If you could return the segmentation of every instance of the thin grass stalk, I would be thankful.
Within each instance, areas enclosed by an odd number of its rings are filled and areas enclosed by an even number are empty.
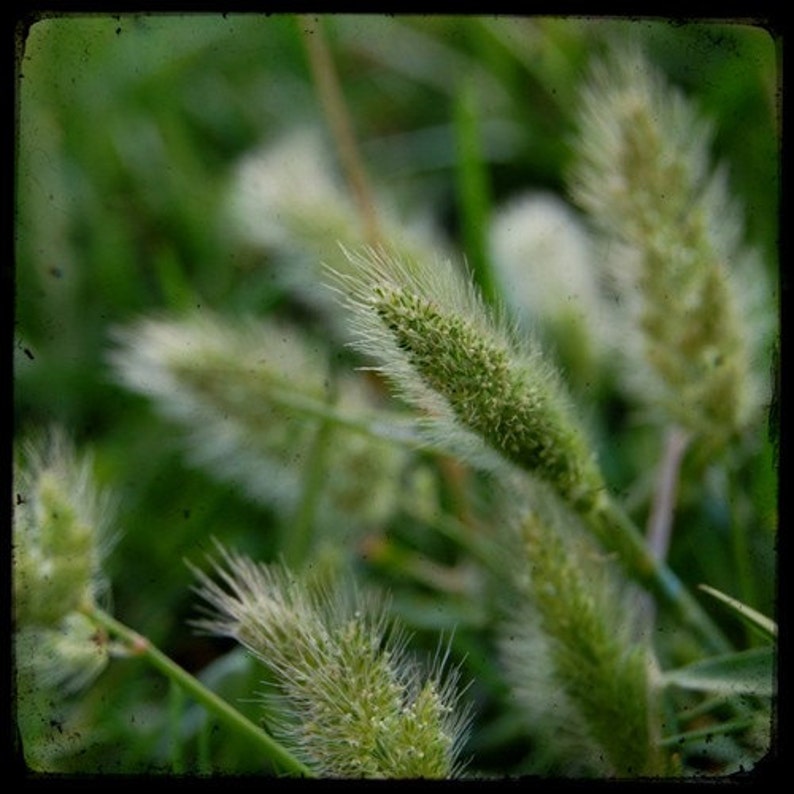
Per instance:
[[[695,631],[710,651],[721,654],[733,648],[720,629],[676,575],[663,561],[654,556],[633,521],[613,499],[606,497],[594,508],[582,516],[586,524],[607,549],[617,553],[623,566],[637,581],[660,597],[663,602],[674,610],[684,624]]]
[[[287,524],[283,546],[283,558],[290,567],[299,567],[308,554],[312,541],[314,523],[323,488],[323,484],[327,475],[327,467],[329,463],[330,441],[333,435],[333,423],[327,419],[322,421],[317,430],[311,449],[303,484],[303,491],[293,521]]]
[[[225,724],[239,735],[247,738],[252,744],[257,746],[263,757],[284,773],[296,776],[313,777],[312,771],[274,739],[240,713],[155,647],[149,640],[118,621],[99,608],[89,606],[84,613],[125,644],[132,654],[144,659]]]
[[[490,189],[487,170],[484,165],[478,118],[475,86],[470,80],[464,80],[457,94],[455,105],[454,121],[457,149],[458,202],[462,234],[468,262],[474,279],[485,301],[492,305],[496,302],[498,292],[488,258],[486,236],[490,211]]]
[[[666,559],[671,539],[674,512],[681,464],[689,443],[691,435],[676,426],[666,431],[663,455],[658,476],[657,486],[647,532],[648,544],[652,554],[661,560]]]
[[[170,749],[171,772],[175,775],[182,775],[186,770],[184,751],[181,733],[181,721],[185,705],[185,692],[174,679],[170,679],[169,686],[168,721]]]
[[[313,80],[335,142],[344,172],[361,217],[365,238],[372,246],[383,242],[376,214],[374,198],[358,148],[351,120],[340,85],[338,74],[321,25],[315,18],[301,15],[297,19],[299,29],[307,51]]]

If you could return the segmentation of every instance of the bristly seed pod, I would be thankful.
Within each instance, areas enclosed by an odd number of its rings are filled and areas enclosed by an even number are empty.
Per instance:
[[[710,167],[711,130],[685,96],[669,86],[636,49],[617,50],[608,60],[596,64],[582,94],[579,113],[581,132],[570,182],[574,198],[589,214],[609,242],[610,261],[606,264],[636,332],[625,335],[626,375],[639,397],[663,418],[687,429],[705,446],[715,451],[756,417],[764,398],[762,351],[772,312],[763,267],[741,242],[742,217],[731,196],[724,171]]]
[[[448,778],[460,773],[459,754],[468,719],[466,711],[457,708],[456,671],[445,674],[443,658],[436,661],[426,678],[408,657],[403,636],[387,631],[385,612],[370,600],[346,591],[317,587],[308,579],[295,577],[288,569],[275,565],[257,565],[248,559],[222,549],[214,580],[198,570],[199,593],[211,608],[210,616],[198,624],[212,633],[236,639],[268,667],[273,674],[283,718],[274,728],[309,766],[323,777],[398,778]]]
[[[14,488],[17,499],[13,527],[14,561],[13,582],[16,656],[17,668],[21,675],[30,672],[44,685],[70,690],[79,688],[100,672],[107,660],[107,644],[92,640],[97,628],[83,612],[100,604],[107,597],[108,585],[103,573],[103,565],[112,540],[109,529],[113,514],[113,505],[109,495],[99,490],[94,481],[89,457],[78,457],[70,440],[59,430],[53,429],[44,437],[29,440],[22,447],[14,468]]]
[[[427,424],[434,439],[453,448],[455,452],[485,463],[495,455],[543,479],[577,509],[587,510],[595,503],[604,483],[583,434],[569,415],[568,403],[555,372],[537,349],[522,341],[500,316],[489,313],[472,284],[465,281],[449,262],[412,262],[410,266],[381,250],[366,249],[358,254],[348,253],[352,271],[344,274],[332,271],[336,287],[354,313],[353,325],[357,333],[357,348],[381,362],[380,369],[406,399],[425,411]]]

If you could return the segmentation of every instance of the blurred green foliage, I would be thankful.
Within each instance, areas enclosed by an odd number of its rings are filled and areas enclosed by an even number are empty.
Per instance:
[[[211,535],[262,561],[278,556],[270,512],[186,464],[169,424],[111,380],[105,359],[109,329],[138,315],[205,307],[228,313],[284,314],[313,322],[272,279],[266,255],[240,242],[223,222],[231,171],[242,154],[299,126],[325,127],[295,17],[275,15],[113,15],[44,17],[21,31],[18,90],[14,400],[14,434],[57,422],[94,451],[101,482],[121,494],[120,538],[109,563],[115,613],[258,720],[261,708],[250,700],[264,686],[239,655],[224,656],[225,644],[195,636],[186,624],[194,610],[191,575],[183,560],[201,561]],[[425,208],[461,247],[479,236],[464,233],[463,220],[484,222],[489,207],[459,199],[460,175],[483,179],[492,207],[524,188],[544,188],[563,193],[577,91],[584,67],[614,37],[637,36],[657,64],[716,120],[715,157],[730,163],[732,186],[746,209],[749,239],[763,250],[772,279],[777,281],[778,163],[778,59],[775,39],[760,26],[553,18],[331,16],[323,19],[370,177],[403,206]],[[776,520],[773,444],[771,440],[739,474],[744,502],[730,510],[729,485],[716,476],[694,494],[683,488],[681,530],[670,564],[691,580],[730,590],[738,575],[747,587],[742,596],[763,613],[773,612],[771,538]],[[411,578],[405,557],[396,555],[374,566],[361,561],[367,575],[395,590],[395,607],[416,631],[416,644],[433,648],[437,629],[457,626],[455,654],[468,654],[463,678],[473,677],[478,722],[470,743],[478,769],[521,772],[527,750],[524,733],[496,669],[489,630],[471,602],[456,596],[443,600]],[[92,737],[76,754],[55,735],[55,769],[118,772],[171,769],[167,685],[137,662],[114,664],[74,707],[70,720]],[[619,398],[606,399],[597,412],[609,445],[604,467],[621,489],[654,466],[659,442],[627,424]],[[393,531],[402,546],[441,561],[457,558],[456,546],[407,518]],[[213,733],[209,740],[213,767],[242,773],[260,768],[241,748]],[[731,525],[751,515],[745,570],[737,573]],[[197,756],[202,716],[189,709],[177,729]],[[463,134],[482,156],[481,169],[459,161],[455,140]],[[463,102],[478,115],[476,126],[455,127]],[[709,548],[695,529],[705,521],[714,527]],[[43,739],[55,731],[40,725]]]

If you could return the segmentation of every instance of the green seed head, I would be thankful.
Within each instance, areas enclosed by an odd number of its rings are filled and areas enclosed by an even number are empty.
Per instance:
[[[754,363],[762,359],[771,312],[764,271],[741,243],[743,219],[730,195],[725,173],[710,166],[711,131],[690,102],[654,71],[638,50],[619,51],[594,67],[579,104],[581,133],[571,183],[574,196],[610,242],[611,261],[606,264],[630,323],[624,347],[627,379],[641,399],[665,420],[683,426],[709,448],[717,449],[746,426],[762,404],[764,370]]]
[[[504,647],[508,674],[521,701],[535,714],[545,714],[563,742],[580,744],[581,761],[603,772],[623,776],[639,776],[659,773],[657,754],[650,728],[654,709],[649,670],[649,651],[647,645],[632,634],[638,623],[635,602],[619,591],[609,561],[583,532],[573,531],[570,515],[530,513],[521,521],[520,534],[525,553],[521,573],[528,572],[528,583],[520,582],[521,591],[528,596],[525,609],[510,627],[510,640]]]
[[[89,460],[77,460],[71,446],[61,434],[53,433],[47,441],[28,444],[15,468],[14,559],[14,582],[15,614],[19,624],[55,628],[69,614],[96,602],[106,588],[100,569],[108,541],[106,532],[110,514],[108,499],[97,491],[92,481]]]
[[[199,572],[200,593],[214,609],[214,616],[200,624],[209,631],[237,639],[268,667],[275,677],[284,716],[278,731],[316,773],[329,777],[403,778],[446,778],[458,771],[456,759],[466,719],[457,711],[453,676],[442,682],[439,670],[423,678],[407,657],[401,637],[387,634],[383,612],[366,599],[312,586],[311,582],[293,577],[284,567],[256,565],[242,557],[223,552],[223,564],[216,569],[222,585]]]
[[[525,349],[496,317],[489,314],[474,291],[446,262],[414,263],[410,268],[381,253],[370,251],[350,259],[358,268],[355,278],[341,276],[336,280],[351,297],[348,302],[355,311],[361,349],[381,360],[382,370],[408,399],[427,411],[439,437],[448,431],[450,436],[463,436],[549,483],[564,498],[583,510],[593,505],[602,487],[601,476],[581,432],[569,416],[566,399],[553,371],[538,352]]]
[[[102,670],[108,659],[107,639],[85,612],[99,605],[108,590],[102,567],[109,543],[107,531],[112,512],[107,496],[99,492],[93,483],[90,460],[77,458],[70,443],[63,434],[55,430],[47,438],[31,441],[21,449],[14,470],[15,509],[13,531],[13,578],[16,666],[19,681],[52,691],[76,690],[87,683]]]

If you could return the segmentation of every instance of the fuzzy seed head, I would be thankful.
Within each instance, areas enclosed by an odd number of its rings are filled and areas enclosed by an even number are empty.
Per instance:
[[[353,249],[366,239],[360,215],[333,168],[333,159],[316,130],[300,129],[245,156],[235,171],[228,206],[230,223],[244,239],[274,255],[275,275],[292,291],[311,304],[323,317],[332,333],[343,339],[347,337],[347,326],[339,316],[338,308],[321,285],[320,262],[325,262],[344,273],[349,262],[337,243]],[[383,196],[377,196],[377,210],[381,237],[408,259],[426,257],[429,251],[442,244],[440,236],[424,218],[408,218],[397,212]]]
[[[256,565],[244,558],[221,550],[222,563],[215,567],[219,583],[199,571],[199,593],[210,606],[213,614],[198,624],[213,633],[234,637],[267,666],[275,676],[281,709],[285,716],[277,732],[320,776],[375,778],[446,778],[458,772],[457,758],[465,726],[465,717],[457,710],[453,675],[443,680],[439,669],[423,680],[418,668],[407,658],[402,637],[387,634],[384,614],[369,601],[329,594],[325,588],[313,588],[310,582],[296,579],[282,567]]]
[[[310,458],[320,421],[308,408],[329,406],[328,362],[317,342],[290,325],[246,319],[233,321],[204,311],[179,318],[147,318],[115,331],[111,362],[119,380],[128,388],[151,398],[160,413],[183,429],[191,461],[221,479],[240,485],[249,498],[291,511],[303,490],[303,462]],[[360,523],[382,520],[393,509],[396,481],[406,458],[403,449],[373,436],[333,428],[335,460],[324,488],[323,513],[335,519],[341,517]],[[333,409],[346,416],[359,417],[374,409],[374,398],[360,378],[339,376]]]
[[[48,690],[62,690],[68,693],[77,692],[91,682],[104,668],[109,660],[109,645],[101,631],[91,619],[82,613],[72,612],[62,618],[56,627],[23,626],[14,639],[17,671],[21,677],[31,673],[36,685]]]
[[[580,431],[570,418],[566,399],[555,375],[538,352],[521,345],[498,318],[489,315],[471,284],[464,281],[447,262],[405,264],[382,252],[370,250],[349,256],[356,269],[354,276],[335,274],[336,282],[353,311],[359,349],[381,361],[381,370],[407,399],[426,411],[437,438],[446,435],[460,448],[483,448],[549,482],[564,498],[585,510],[593,504],[601,487],[601,477]]]
[[[78,459],[70,442],[63,433],[54,429],[48,437],[32,440],[25,444],[15,465],[14,484],[16,499],[14,514],[14,582],[15,614],[20,625],[56,626],[70,613],[94,604],[105,594],[106,586],[102,573],[102,564],[111,542],[108,530],[112,509],[110,499],[94,486],[90,459]]]
[[[649,674],[649,648],[633,634],[638,621],[631,601],[617,590],[611,569],[583,534],[565,531],[537,513],[529,513],[522,522],[520,534],[529,568],[528,607],[532,614],[528,622],[538,636],[531,636],[521,622],[511,627],[511,633],[520,637],[507,652],[508,673],[526,702],[548,706],[549,693],[554,693],[553,709],[560,708],[560,716],[567,715],[566,742],[579,742],[592,765],[600,755],[602,771],[623,776],[651,775],[660,768],[651,731],[653,702]],[[540,638],[542,649],[532,651],[543,662],[539,668],[530,667],[520,648],[537,645]]]
[[[101,569],[112,540],[108,530],[113,508],[108,497],[95,487],[89,458],[78,459],[70,441],[60,430],[51,430],[48,436],[29,440],[20,450],[14,469],[13,581],[16,665],[19,676],[32,675],[37,687],[75,689],[84,685],[99,673],[109,659],[107,645],[95,623],[82,612],[99,605],[109,590]]]
[[[578,157],[570,182],[575,199],[587,211],[610,243],[608,268],[637,333],[627,335],[628,376],[632,387],[663,416],[697,435],[708,446],[717,449],[748,424],[763,402],[762,376],[752,361],[765,358],[761,352],[771,315],[764,271],[741,244],[742,218],[730,198],[725,173],[709,166],[710,129],[684,96],[666,84],[638,50],[626,50],[595,66],[582,95]],[[632,337],[640,343],[632,348]]]

